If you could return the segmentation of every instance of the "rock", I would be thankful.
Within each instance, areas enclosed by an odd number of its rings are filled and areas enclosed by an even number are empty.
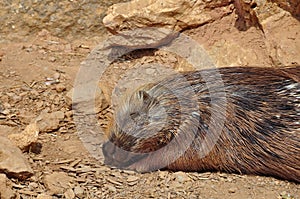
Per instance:
[[[158,177],[161,179],[165,179],[167,177],[168,173],[165,171],[158,171]]]
[[[139,178],[136,176],[128,176],[127,180],[126,180],[129,186],[132,186],[138,183]]]
[[[54,72],[53,79],[58,80],[60,79],[61,75],[60,73],[56,72],[55,74]]]
[[[300,5],[299,0],[290,0],[288,1],[284,0],[272,0],[272,2],[276,3],[278,6],[285,10],[289,12],[295,17],[300,18]]]
[[[67,105],[71,107],[72,106],[73,98],[74,88],[73,88],[69,90],[66,95],[66,103],[69,104]]]
[[[138,180],[140,179],[136,176],[130,176],[127,178],[127,182],[133,182]]]
[[[33,191],[37,189],[39,187],[38,183],[34,182],[30,182],[28,185],[28,188]]]
[[[10,114],[10,110],[6,109],[0,112],[4,115],[6,115]]]
[[[189,176],[184,172],[178,171],[180,172],[177,172],[173,174],[175,177],[176,181],[178,181],[180,183],[184,183],[190,180],[191,180]]]
[[[38,138],[39,130],[36,123],[31,123],[33,124],[29,124],[21,133],[16,134],[12,134],[8,135],[8,138],[17,146],[23,151],[28,151],[30,147],[31,146],[35,143],[37,143]]]
[[[51,113],[51,116],[54,118],[56,118],[60,120],[61,122],[64,118],[64,112],[62,111],[58,111]]]
[[[37,197],[37,199],[53,199],[53,197],[49,195],[45,194],[38,194]]]
[[[68,189],[64,194],[65,198],[68,199],[74,199],[75,197],[75,195],[72,189]]]
[[[74,189],[74,191],[75,195],[79,198],[84,198],[84,189],[82,187],[78,186],[77,185]]]
[[[76,96],[73,96],[74,92],[74,88],[73,87],[67,94],[67,98],[66,96],[67,102],[68,104],[72,105],[75,110],[84,111],[85,114],[92,114],[97,113],[104,108],[108,106],[107,99],[111,99],[110,98],[109,94],[105,95],[103,91],[102,92],[102,87],[97,87],[97,89],[94,96],[88,96],[83,93],[81,93],[85,91],[81,91],[82,88],[75,88],[76,89]],[[103,89],[105,89],[104,86]]]
[[[261,28],[261,24],[260,24],[256,14],[252,7],[255,7],[257,4],[253,1],[239,0],[235,0],[234,3],[235,11],[238,17],[236,21],[235,25],[239,30],[244,31],[253,26]]]
[[[12,191],[12,186],[10,181],[7,178],[5,174],[0,174],[0,198],[3,199],[11,199],[15,198],[15,194],[13,190]]]
[[[286,1],[282,0],[278,0],[268,1],[263,0],[261,1],[256,1],[257,5],[254,11],[261,26],[264,32],[266,40],[267,50],[272,61],[276,66],[283,66],[296,64],[300,65],[300,59],[299,55],[300,51],[299,47],[300,43],[299,36],[300,28],[299,19],[294,18],[293,16],[300,16],[300,6],[299,1],[295,0]]]
[[[10,177],[13,177],[18,179],[23,180],[33,175],[33,171],[25,157],[23,155],[20,149],[16,146],[8,139],[4,137],[0,137],[0,172],[5,174]]]
[[[113,2],[88,0],[80,3],[68,0],[63,0],[57,3],[52,0],[44,0],[41,5],[41,1],[31,1],[25,1],[21,4],[11,2],[10,7],[3,3],[0,4],[1,15],[0,28],[1,26],[0,34],[3,35],[8,32],[15,31],[12,35],[7,34],[5,37],[12,38],[16,35],[34,35],[41,37],[49,36],[49,32],[44,29],[50,30],[52,34],[63,37],[64,36],[72,36],[76,35],[81,37],[92,34],[97,36],[96,32],[103,32],[104,28],[100,24],[105,12],[105,8]]]
[[[58,84],[57,84],[55,88],[58,93],[60,93],[66,90],[66,86],[64,84],[60,83]]]
[[[236,193],[237,192],[237,188],[233,187],[232,187],[228,189],[228,192],[231,193]]]
[[[266,42],[268,49],[267,49],[269,53],[273,63],[275,63],[277,66],[298,65],[300,64],[300,47],[299,49],[300,43],[299,35],[300,29],[300,24],[298,20],[292,17],[286,13],[287,12],[282,10],[277,14],[273,15],[262,21],[262,25],[263,25],[266,37]]]
[[[44,133],[51,132],[59,128],[60,126],[60,120],[61,122],[64,118],[64,112],[60,111],[55,111],[57,112],[49,113],[43,112],[37,117],[36,122],[39,129],[41,133]]]
[[[183,183],[181,183],[177,181],[173,181],[171,182],[170,183],[170,187],[177,189],[180,189],[184,187]]]
[[[216,66],[234,66],[238,65],[243,66],[253,65],[262,66],[274,66],[300,65],[300,52],[298,35],[300,30],[299,18],[300,14],[300,6],[299,1],[295,0],[286,1],[282,0],[255,0],[251,1],[247,0],[226,1],[228,0],[212,1],[199,1],[178,0],[174,1],[152,0],[134,0],[129,2],[116,4],[110,7],[108,11],[108,15],[103,19],[104,24],[111,32],[116,33],[124,32],[140,27],[156,27],[179,31],[189,35],[189,30],[182,31],[191,28],[191,35],[207,50],[209,55],[215,60]],[[163,40],[157,38],[156,44],[160,42],[163,46]],[[119,42],[122,46],[126,42]],[[149,34],[147,29],[142,29]],[[184,46],[181,48],[188,48]]]
[[[280,197],[277,198],[284,199],[293,199],[294,198],[292,194],[291,196],[291,194],[286,192],[287,191],[284,191],[280,193]]]
[[[110,185],[105,185],[106,189],[107,189],[111,192],[116,192],[117,190],[114,186]]]
[[[63,194],[70,188],[70,184],[72,180],[73,179],[66,174],[67,173],[61,172],[54,172],[54,173],[47,175],[44,177],[44,181],[45,185],[51,194]]]
[[[198,0],[194,1],[186,0],[176,0],[172,1],[156,0],[134,0],[129,2],[123,3],[115,4],[109,8],[107,16],[103,20],[104,25],[113,33],[120,32],[125,29],[130,29],[131,30],[142,27],[163,27],[167,29],[179,31],[192,27],[196,27],[202,24],[213,21],[231,12],[230,9],[221,8],[231,3],[231,0],[211,1],[202,1]],[[218,8],[218,11],[213,11]]]
[[[65,115],[67,118],[71,118],[73,115],[73,111],[71,110],[66,112],[65,111]]]
[[[51,56],[50,58],[49,56],[49,62],[55,62],[56,60],[56,58]]]

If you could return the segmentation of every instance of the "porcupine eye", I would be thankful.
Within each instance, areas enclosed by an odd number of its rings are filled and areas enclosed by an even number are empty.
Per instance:
[[[140,116],[140,113],[136,112],[131,113],[129,114],[132,120],[133,120],[139,116]]]

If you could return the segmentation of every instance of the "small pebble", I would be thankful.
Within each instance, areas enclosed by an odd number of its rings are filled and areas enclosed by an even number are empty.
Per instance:
[[[51,62],[55,62],[56,60],[56,58],[54,57],[49,57],[49,61]]]
[[[1,113],[5,115],[6,115],[10,114],[10,110],[6,109],[1,112]]]
[[[74,192],[77,197],[82,198],[84,197],[84,189],[82,187],[78,186],[77,185],[74,189]]]
[[[173,174],[174,175],[175,175],[176,180],[181,183],[183,183],[190,180],[190,177],[185,173],[180,171]]]
[[[234,193],[238,190],[234,187],[232,187],[228,189],[228,192],[230,193]]]
[[[73,111],[71,110],[66,112],[65,111],[65,115],[68,119],[69,118],[73,116]]]
[[[45,194],[39,194],[38,196],[37,194],[37,199],[52,199],[52,196]]]
[[[60,73],[56,72],[53,76],[53,79],[58,80],[60,77]]]
[[[30,182],[28,186],[30,190],[34,190],[38,188],[38,184],[35,182],[31,182],[31,184]]]
[[[105,186],[107,187],[109,191],[114,192],[118,191],[117,190],[114,186],[108,185]]]
[[[130,176],[127,178],[127,182],[133,182],[138,180],[139,178],[135,176]]]
[[[66,90],[66,86],[64,84],[58,83],[60,84],[57,84],[55,88],[56,88],[56,91],[60,93]]]
[[[68,189],[64,194],[65,198],[68,199],[74,199],[75,197],[75,195],[72,189]]]

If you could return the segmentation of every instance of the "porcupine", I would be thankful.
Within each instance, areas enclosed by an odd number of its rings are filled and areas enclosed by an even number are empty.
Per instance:
[[[159,81],[145,85],[125,96],[116,109],[109,130],[109,140],[102,146],[106,164],[120,168],[146,172],[164,168],[170,170],[179,171],[220,171],[224,172],[270,176],[293,181],[300,182],[300,66],[282,68],[240,67],[228,67],[187,72],[169,76]],[[217,81],[216,74],[220,75],[221,81]]]

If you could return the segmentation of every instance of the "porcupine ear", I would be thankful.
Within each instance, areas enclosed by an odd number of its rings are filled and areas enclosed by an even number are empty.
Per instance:
[[[139,90],[141,91],[138,91],[138,95],[144,106],[149,107],[150,105],[154,105],[159,103],[157,99],[154,97],[150,95],[150,94],[143,90]]]
[[[152,97],[145,91],[144,90],[140,90],[139,92],[138,90],[138,95],[141,100],[143,100],[144,103],[149,102],[150,102]]]

